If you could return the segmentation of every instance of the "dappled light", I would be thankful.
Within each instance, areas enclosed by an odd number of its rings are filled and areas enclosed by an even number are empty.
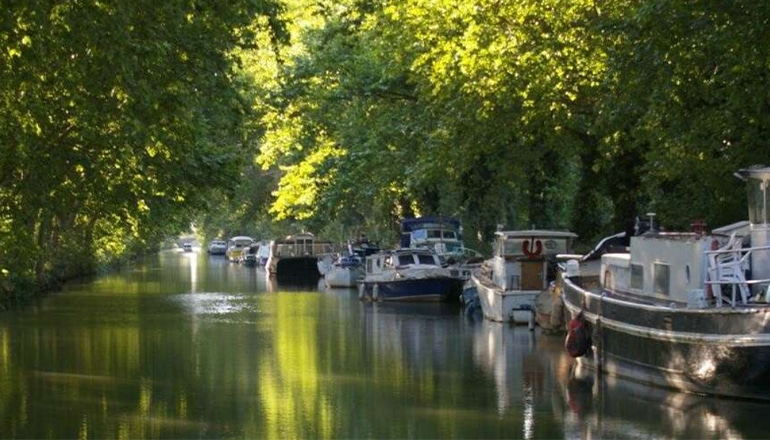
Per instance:
[[[4,303],[159,247],[160,242],[195,227],[198,238],[208,240],[235,232],[265,239],[311,229],[343,243],[353,232],[365,231],[386,247],[396,242],[392,225],[402,216],[449,214],[462,219],[470,248],[485,249],[498,225],[513,229],[536,227],[576,231],[582,245],[624,229],[634,217],[653,208],[668,227],[677,228],[699,218],[712,225],[740,220],[735,188],[722,184],[732,170],[764,161],[767,46],[742,43],[764,40],[770,6],[698,3],[685,5],[658,0],[605,2],[555,0],[514,2],[410,0],[396,3],[235,1],[224,8],[209,5],[139,1],[104,4],[7,5],[0,74],[4,111],[0,112],[0,289]]]

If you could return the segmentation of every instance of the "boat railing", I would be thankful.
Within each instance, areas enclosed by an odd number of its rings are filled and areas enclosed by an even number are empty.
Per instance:
[[[275,245],[274,254],[277,256],[284,257],[307,256],[320,256],[332,254],[334,253],[334,247],[329,243],[319,243],[305,244],[301,243],[297,244],[293,243],[280,243]]]
[[[732,234],[726,245],[718,249],[705,251],[707,262],[707,277],[705,281],[706,287],[715,298],[717,307],[721,307],[724,301],[734,307],[739,299],[742,304],[748,304],[751,294],[750,287],[757,285],[764,285],[765,302],[770,302],[770,296],[767,291],[770,287],[770,279],[746,279],[746,272],[749,268],[749,262],[753,253],[770,251],[770,245],[747,247],[742,247],[742,239]],[[729,292],[723,292],[723,288],[730,286]]]

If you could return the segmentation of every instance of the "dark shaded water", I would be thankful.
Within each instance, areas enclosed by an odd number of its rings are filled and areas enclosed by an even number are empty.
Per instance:
[[[0,438],[9,438],[621,438],[770,438],[770,405],[699,397],[651,389],[616,380],[597,380],[576,370],[562,348],[562,339],[515,327],[465,317],[460,307],[443,304],[375,304],[359,302],[355,290],[328,290],[317,286],[278,285],[265,279],[264,272],[197,253],[165,252],[121,272],[69,287],[24,310],[0,314]]]

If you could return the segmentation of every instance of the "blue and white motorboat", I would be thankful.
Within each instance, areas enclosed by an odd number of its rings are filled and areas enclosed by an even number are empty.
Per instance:
[[[365,263],[365,275],[359,282],[359,298],[364,299],[370,299],[374,301],[439,301],[458,300],[463,287],[463,280],[452,274],[449,268],[442,266],[441,260],[435,251],[425,248],[408,248],[384,251],[368,256]]]
[[[482,254],[465,246],[462,235],[462,227],[458,218],[446,216],[422,216],[424,217],[405,218],[401,220],[400,229],[400,248],[428,248],[433,250],[438,254],[442,264],[451,268],[453,275],[464,280],[469,280],[473,270],[480,266],[483,259]]]

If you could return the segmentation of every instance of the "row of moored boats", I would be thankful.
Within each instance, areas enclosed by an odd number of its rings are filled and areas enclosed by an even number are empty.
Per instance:
[[[357,287],[360,299],[376,301],[427,301],[461,299],[467,307],[478,306],[487,320],[505,323],[539,325],[550,330],[566,332],[565,350],[581,364],[598,373],[607,373],[642,383],[701,394],[770,400],[770,194],[770,167],[757,166],[736,173],[746,184],[748,195],[748,220],[709,230],[702,221],[693,221],[691,230],[684,232],[663,231],[652,214],[637,223],[636,229],[610,236],[585,255],[575,255],[571,249],[577,236],[572,232],[551,230],[497,231],[491,257],[485,258],[463,246],[458,220],[447,217],[426,217],[402,221],[400,248],[385,251],[364,238],[350,243],[343,252],[335,252],[333,245],[307,234],[265,243],[264,264],[271,275],[294,276],[304,270],[323,276],[328,287]]]

